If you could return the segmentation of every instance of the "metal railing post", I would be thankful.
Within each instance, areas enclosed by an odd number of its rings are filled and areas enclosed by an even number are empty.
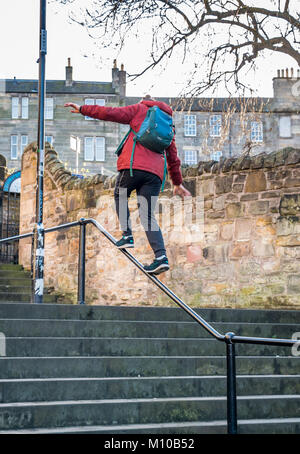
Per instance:
[[[85,252],[86,246],[85,248],[86,242],[86,224],[83,219],[80,219],[79,223],[80,225],[79,242],[79,246],[78,269],[78,304],[85,304]]]
[[[228,434],[237,434],[237,406],[236,383],[236,371],[235,350],[235,346],[232,340],[234,333],[227,333],[225,336],[226,347],[227,365],[227,420]]]

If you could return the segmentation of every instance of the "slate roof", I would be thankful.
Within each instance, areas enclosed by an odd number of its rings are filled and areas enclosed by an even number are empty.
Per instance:
[[[69,93],[76,94],[115,94],[115,90],[112,86],[112,82],[103,82],[81,81],[79,82],[73,81],[73,85],[70,87],[65,87],[65,80],[46,80],[46,93],[61,94]],[[38,80],[22,79],[7,79],[4,81],[5,85],[5,93],[38,93]]]
[[[156,100],[165,102],[171,106],[174,111],[220,112],[224,112],[234,108],[236,112],[241,112],[242,110],[249,111],[258,111],[269,112],[271,109],[271,104],[274,98],[255,97],[257,98],[178,98],[155,97]],[[141,97],[126,97],[126,105],[129,105],[137,103],[141,101]]]

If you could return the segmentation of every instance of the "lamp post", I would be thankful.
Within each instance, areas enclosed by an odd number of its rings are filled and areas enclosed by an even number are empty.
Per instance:
[[[46,15],[46,0],[40,0],[40,39],[39,68],[39,88],[38,92],[39,98],[38,125],[38,137],[37,141],[38,145],[37,156],[37,179],[36,202],[36,216],[35,239],[35,251],[34,284],[34,303],[43,303],[44,283],[44,238],[43,215],[43,191],[44,169],[45,124],[45,67],[47,48]]]

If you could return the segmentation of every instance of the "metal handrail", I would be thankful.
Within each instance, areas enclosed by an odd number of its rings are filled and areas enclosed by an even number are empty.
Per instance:
[[[228,434],[237,434],[237,405],[236,384],[235,343],[260,344],[278,346],[287,346],[292,347],[296,341],[291,339],[260,338],[256,337],[238,336],[231,332],[225,334],[221,334],[195,311],[183,301],[155,276],[146,272],[142,264],[131,254],[125,249],[119,249],[126,257],[158,287],[186,312],[209,333],[217,340],[225,342],[226,346],[227,368],[227,416]],[[85,304],[85,253],[86,231],[86,224],[93,224],[112,244],[116,245],[116,239],[99,224],[95,219],[89,218],[81,218],[80,220],[44,229],[44,233],[48,233],[80,225],[79,250],[78,283],[78,304]],[[0,244],[25,238],[34,236],[35,231],[28,233],[3,239],[0,240]]]

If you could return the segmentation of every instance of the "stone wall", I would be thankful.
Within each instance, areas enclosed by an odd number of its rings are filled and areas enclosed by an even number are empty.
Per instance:
[[[250,157],[246,155],[239,158],[199,163],[198,167],[186,169],[184,174],[185,184],[193,194],[193,199],[183,206],[178,196],[173,198],[169,183],[160,198],[158,218],[162,227],[171,267],[170,271],[161,275],[161,280],[172,288],[180,297],[193,306],[237,307],[300,308],[300,213],[300,150],[287,148],[276,152]],[[45,193],[44,226],[48,227],[88,217],[94,218],[116,237],[120,235],[113,202],[113,189],[115,178],[98,175],[82,180],[78,179],[65,170],[53,149],[47,148],[45,167]],[[138,305],[170,304],[168,299],[141,273],[92,226],[87,226],[86,295],[90,304],[117,304]],[[46,235],[45,258],[45,285],[52,290],[67,295],[69,300],[75,302],[76,298],[78,251],[78,227]],[[21,221],[21,234],[30,231],[34,225],[36,169],[36,148],[30,144],[24,152],[22,164]],[[145,234],[139,223],[135,195],[130,200],[135,240],[134,254],[143,264],[152,261],[152,252],[148,246]],[[20,247],[20,261],[26,268],[30,268],[30,241],[22,240]]]

